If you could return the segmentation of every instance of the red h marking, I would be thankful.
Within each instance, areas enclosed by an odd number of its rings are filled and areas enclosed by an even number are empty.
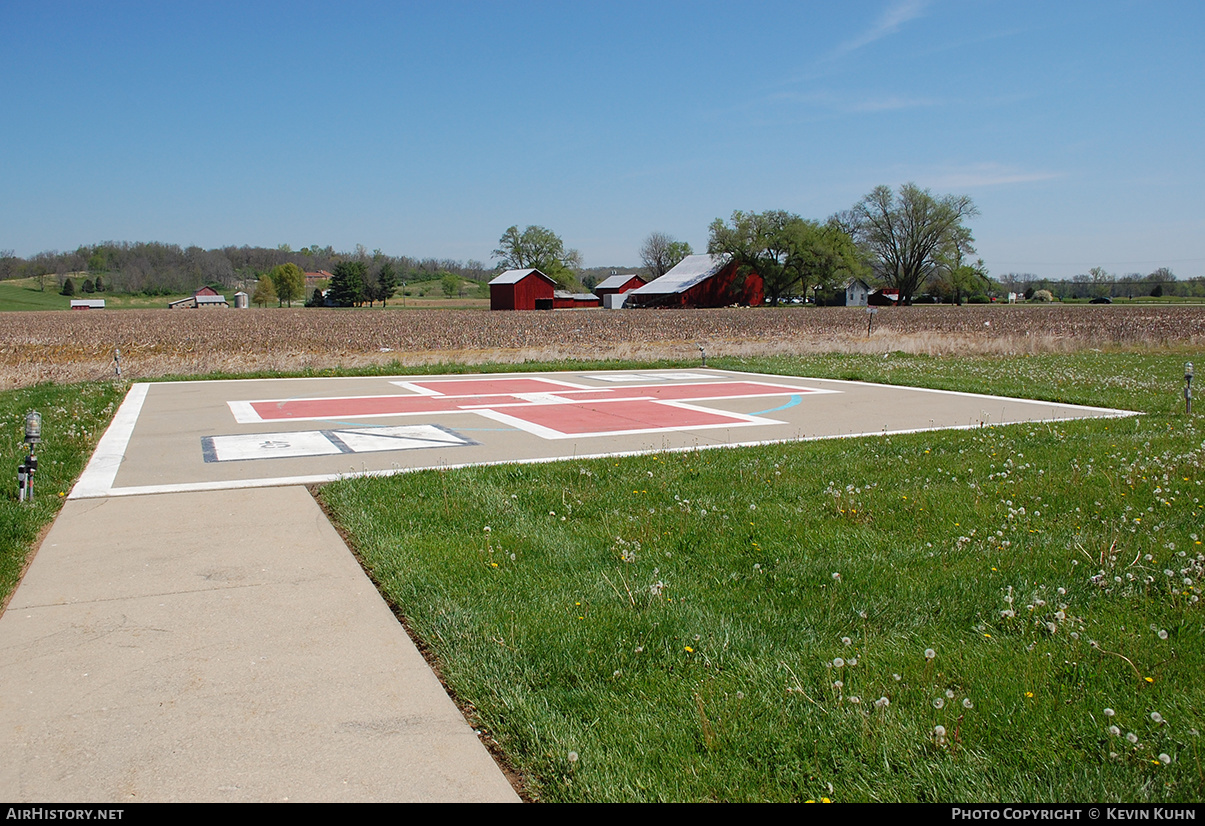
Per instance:
[[[327,419],[341,420],[374,417],[425,415],[471,411],[547,438],[774,423],[768,419],[698,407],[689,402],[799,395],[828,391],[753,381],[729,381],[626,386],[592,387],[539,378],[484,378],[404,382],[412,394],[362,397],[290,399],[230,403],[239,422]]]

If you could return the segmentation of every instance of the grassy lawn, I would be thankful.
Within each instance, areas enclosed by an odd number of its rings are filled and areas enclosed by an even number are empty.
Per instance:
[[[166,309],[170,301],[185,297],[184,295],[150,296],[107,292],[84,294],[80,291],[73,297],[62,296],[55,278],[51,276],[46,279],[46,290],[41,290],[37,278],[18,279],[0,282],[0,311],[70,310],[71,299],[103,299],[106,303],[105,309]]]
[[[126,386],[107,382],[76,385],[43,385],[0,393],[0,421],[3,425],[3,438],[0,442],[0,464],[6,481],[0,499],[0,603],[5,603],[17,583],[32,545],[42,529],[57,514],[66,493],[82,471],[101,434],[124,396]],[[16,469],[27,454],[23,443],[25,414],[35,409],[43,415],[43,442],[37,451],[38,461],[33,504],[17,502]]]
[[[1181,413],[1182,364],[1202,353],[1084,353],[1019,359],[830,356],[821,358],[731,361],[716,366],[925,385],[1125,407],[1148,413],[1141,417],[589,461],[434,472],[332,484],[321,492],[382,589],[435,658],[448,684],[523,776],[531,798],[552,801],[650,800],[1199,801],[1205,791],[1198,732],[1205,724],[1205,618],[1199,598],[1205,535],[1205,429]]]

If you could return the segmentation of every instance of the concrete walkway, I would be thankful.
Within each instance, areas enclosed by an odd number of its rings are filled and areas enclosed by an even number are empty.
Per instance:
[[[0,622],[0,799],[35,802],[236,801],[517,801],[517,796],[307,491],[300,486],[67,501]]]

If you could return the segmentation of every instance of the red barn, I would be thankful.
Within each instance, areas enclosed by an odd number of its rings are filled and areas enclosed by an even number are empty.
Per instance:
[[[738,265],[726,255],[705,255],[689,255],[663,276],[628,293],[627,306],[691,308],[718,307],[733,305],[761,305],[764,301],[764,283],[761,277],[753,272],[738,276]]]
[[[552,309],[556,284],[551,278],[536,269],[512,269],[502,273],[489,282],[491,303],[491,310],[519,310]]]
[[[646,283],[645,279],[637,274],[616,274],[609,277],[597,285],[593,292],[601,299],[610,294],[623,294],[642,286]]]

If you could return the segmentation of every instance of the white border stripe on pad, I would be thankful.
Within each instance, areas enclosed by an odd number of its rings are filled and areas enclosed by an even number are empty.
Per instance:
[[[147,383],[133,384],[109,427],[102,436],[91,459],[67,498],[88,498],[107,495],[112,489],[131,437],[151,384]]]

